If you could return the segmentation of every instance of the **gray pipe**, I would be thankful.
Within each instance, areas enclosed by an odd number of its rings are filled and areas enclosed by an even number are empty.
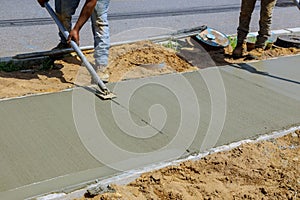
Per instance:
[[[112,46],[111,47],[125,44],[129,44],[141,41],[149,40],[155,43],[171,40],[179,39],[196,35],[200,33],[202,31],[206,29],[206,26],[200,26],[202,27],[197,27],[189,29],[185,29],[177,31],[174,33],[155,36],[140,39],[123,41],[117,42],[112,42],[110,46]],[[30,53],[18,54],[12,57],[12,58],[17,59],[23,59],[39,57],[48,56],[52,56],[70,53],[74,51],[74,49],[70,48],[66,48],[68,49],[63,49],[47,51],[37,52]],[[85,47],[80,47],[81,51],[90,50],[91,50],[95,47],[93,46],[83,46]]]

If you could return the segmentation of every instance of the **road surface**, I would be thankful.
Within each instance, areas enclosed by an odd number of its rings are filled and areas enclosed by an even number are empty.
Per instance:
[[[111,0],[109,15],[112,41],[118,41],[144,38],[169,32],[185,28],[190,28],[205,24],[215,28],[227,34],[235,33],[238,24],[238,20],[240,5],[240,0],[224,0],[220,1],[214,0],[166,0],[162,1],[158,0]],[[9,1],[2,1],[0,9],[0,47],[0,57],[12,56],[19,53],[48,50],[54,47],[58,42],[57,29],[54,23],[50,18],[46,10],[41,8],[35,0],[30,1],[14,0]],[[275,8],[273,20],[272,29],[292,28],[300,26],[300,12],[295,6],[291,7],[283,5]],[[86,24],[81,32],[81,46],[88,46],[93,44],[90,22]],[[259,0],[251,24],[251,31],[258,31]],[[74,17],[74,21],[78,16],[79,8]],[[286,3],[286,0],[279,0],[278,2]],[[85,2],[82,1],[80,7]],[[54,1],[50,1],[52,5]]]

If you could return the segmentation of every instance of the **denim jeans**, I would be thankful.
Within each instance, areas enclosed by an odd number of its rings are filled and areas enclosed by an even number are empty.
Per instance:
[[[108,63],[108,59],[110,43],[109,23],[108,22],[107,15],[109,7],[110,0],[97,0],[97,3],[91,17],[92,26],[92,30],[94,38],[94,46],[95,50],[94,54],[95,62],[95,66],[106,67]],[[60,20],[67,30],[70,31],[72,26],[71,22],[72,18],[72,14],[73,16],[79,4],[80,0],[55,0],[55,6],[56,12]],[[62,43],[66,43],[66,40],[60,32],[59,34]]]

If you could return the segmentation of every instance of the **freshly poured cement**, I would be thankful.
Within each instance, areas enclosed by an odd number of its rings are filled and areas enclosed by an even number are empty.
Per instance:
[[[174,74],[117,83],[110,86],[119,98],[112,101],[102,101],[89,91],[83,88],[79,88],[65,92],[0,101],[0,119],[1,123],[0,142],[0,199],[23,199],[54,191],[61,191],[68,187],[81,184],[91,180],[99,179],[116,174],[122,171],[144,166],[152,163],[175,159],[188,154],[206,150],[210,148],[292,126],[300,123],[300,84],[300,71],[299,66],[300,56],[292,57],[269,61],[263,61],[247,65],[247,69],[235,65],[218,68],[211,68],[184,74]],[[265,71],[274,76],[265,76],[255,71]]]
[[[292,57],[287,57],[274,60],[270,60],[266,61],[253,63],[249,64],[235,64],[230,67],[226,67],[225,70],[233,75],[237,76],[241,78],[269,89],[273,90],[286,96],[288,96],[297,100],[300,100],[300,86],[299,88],[300,80],[299,82],[300,77],[299,60],[299,56],[290,56]],[[239,68],[243,70],[235,70],[235,68]]]

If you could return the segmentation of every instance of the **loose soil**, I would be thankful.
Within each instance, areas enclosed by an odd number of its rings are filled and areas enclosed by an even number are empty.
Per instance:
[[[115,82],[127,79],[138,78],[168,73],[181,72],[186,72],[196,70],[198,69],[177,56],[174,50],[165,48],[160,45],[146,41],[133,44],[129,44],[113,47],[110,49],[109,66],[106,72],[110,74],[109,82]],[[39,70],[40,66],[32,66],[30,70],[11,72],[6,72],[0,71],[0,98],[4,98],[20,96],[39,93],[56,92],[79,85],[90,85],[91,78],[86,68],[82,66],[80,61],[75,54],[73,54],[60,60],[56,60],[52,69],[44,70]],[[91,63],[93,60],[93,52],[85,52],[86,56]]]
[[[284,56],[295,55],[300,54],[300,49],[291,47],[292,48],[284,48],[276,46],[273,46],[266,50],[258,49],[250,49],[249,51],[245,51],[244,55],[245,56],[239,59],[233,59],[231,55],[233,50],[231,46],[230,46],[226,48],[225,47],[224,61],[228,63],[239,63],[255,61],[260,60],[264,60],[276,58]],[[221,60],[217,63],[221,63],[222,59]]]
[[[199,69],[192,65],[178,56],[174,50],[165,48],[163,46],[149,42],[139,42],[134,44],[124,45],[111,48],[110,55],[110,63],[108,69],[110,76],[110,81],[114,82],[126,79],[137,78],[151,76],[161,74],[179,72],[186,72],[191,71]]]
[[[115,185],[111,185],[114,192],[102,194],[94,197],[83,197],[79,200],[93,199],[94,200],[107,200],[120,199],[125,200],[162,199],[169,200],[173,199],[179,200],[184,199],[188,200],[193,199],[197,200],[220,199],[228,200],[235,199],[247,199],[251,200],[262,199],[286,199],[293,200],[300,199],[300,130],[280,138],[256,143],[249,143],[245,144],[226,152],[215,153],[196,161],[190,161],[184,162],[176,166],[172,166],[144,174],[132,182],[125,186]]]
[[[181,48],[176,51],[172,49],[163,47],[162,45],[156,44],[146,41],[118,46],[110,48],[109,66],[107,71],[110,75],[109,83],[128,79],[159,75],[159,74],[187,72],[207,67],[224,65],[231,63],[250,62],[244,58],[235,60],[230,57],[232,49],[229,47],[224,50],[211,50],[207,51],[194,41],[190,39],[186,39]],[[40,66],[32,66],[30,71],[25,71],[6,72],[0,71],[0,99],[5,98],[21,96],[40,93],[56,92],[73,87],[77,85],[90,85],[90,76],[85,67],[82,67],[80,61],[74,53],[70,56],[65,57],[61,60],[56,60],[52,69],[40,69]],[[256,55],[256,59],[267,59],[281,56],[299,54],[300,49],[290,48],[286,49],[277,47],[263,52],[259,52],[253,49],[252,54]],[[93,61],[93,52],[85,52],[88,60]]]

